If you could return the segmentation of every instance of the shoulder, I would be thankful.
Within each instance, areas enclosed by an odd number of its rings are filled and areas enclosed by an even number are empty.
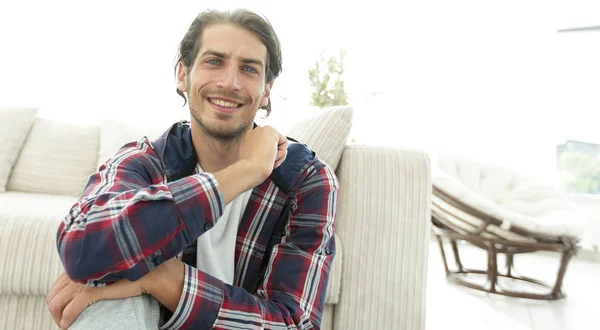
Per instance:
[[[101,166],[100,171],[110,168],[115,169],[124,169],[153,172],[162,167],[158,156],[151,142],[146,136],[136,141],[130,142],[124,145],[110,158]]]
[[[171,181],[190,174],[194,171],[197,160],[191,140],[190,126],[188,121],[179,121],[172,125],[160,135],[153,139],[147,137],[143,137],[136,141],[128,143],[121,147],[117,152],[105,165],[110,166],[117,167],[143,171],[147,174],[153,177],[166,175]]]
[[[334,172],[330,167],[319,159],[316,153],[303,144],[299,143],[290,143],[288,146],[288,153],[285,161],[276,169],[272,173],[271,178],[280,188],[289,192],[296,187],[310,185],[319,182],[326,183],[332,187],[337,188],[338,182]]]

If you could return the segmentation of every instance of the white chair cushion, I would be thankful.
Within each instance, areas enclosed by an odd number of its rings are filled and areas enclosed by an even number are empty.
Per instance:
[[[485,213],[504,221],[504,226],[509,227],[516,224],[530,231],[553,236],[579,236],[583,230],[584,219],[569,203],[565,195],[552,186],[518,174],[507,169],[496,166],[484,164],[460,155],[445,153],[438,153],[436,162],[432,168],[432,181],[434,185],[452,196]]]
[[[35,120],[38,110],[37,108],[0,108],[0,193],[6,191],[6,185],[19,154],[21,151],[25,140]]]
[[[315,151],[320,159],[327,164],[334,170],[336,170],[340,160],[343,151],[346,145],[352,124],[353,107],[347,106],[339,106],[322,109],[315,114],[308,118],[297,122],[284,132],[288,136],[296,139],[300,142],[306,144],[311,150]]]
[[[99,142],[99,126],[85,126],[70,124],[38,118],[35,123],[28,137],[8,183],[8,190],[26,192],[71,195],[80,195],[87,183],[89,178],[96,170]]]

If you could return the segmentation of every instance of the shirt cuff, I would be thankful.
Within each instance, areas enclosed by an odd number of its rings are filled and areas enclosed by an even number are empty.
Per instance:
[[[189,265],[184,264],[185,273],[183,290],[177,307],[171,318],[163,325],[158,329],[186,329],[190,328],[197,329],[209,329],[213,327],[219,313],[223,300],[223,282]]]

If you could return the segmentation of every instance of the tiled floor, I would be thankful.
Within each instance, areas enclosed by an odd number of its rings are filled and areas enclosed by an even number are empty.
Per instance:
[[[566,299],[551,302],[512,298],[485,293],[448,283],[445,278],[440,251],[436,241],[431,240],[429,258],[427,305],[427,330],[447,330],[457,329],[466,330],[476,329],[495,330],[565,330],[600,330],[600,262],[577,259],[571,259],[564,282],[564,291],[567,295]],[[537,253],[515,257],[516,268],[522,271],[522,275],[544,279],[555,278],[558,267],[558,255],[543,254]],[[483,268],[487,257],[481,250],[467,246],[461,246],[461,258],[464,264],[473,268]]]

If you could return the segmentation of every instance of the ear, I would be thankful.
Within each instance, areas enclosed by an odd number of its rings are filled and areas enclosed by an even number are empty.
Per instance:
[[[270,93],[271,90],[273,85],[273,82],[270,83],[265,85],[265,88],[263,96],[261,100],[260,106],[263,107],[267,106],[269,101]]]
[[[178,90],[185,93],[188,89],[187,83],[188,79],[187,75],[188,69],[184,64],[180,61],[177,66],[177,86]]]

